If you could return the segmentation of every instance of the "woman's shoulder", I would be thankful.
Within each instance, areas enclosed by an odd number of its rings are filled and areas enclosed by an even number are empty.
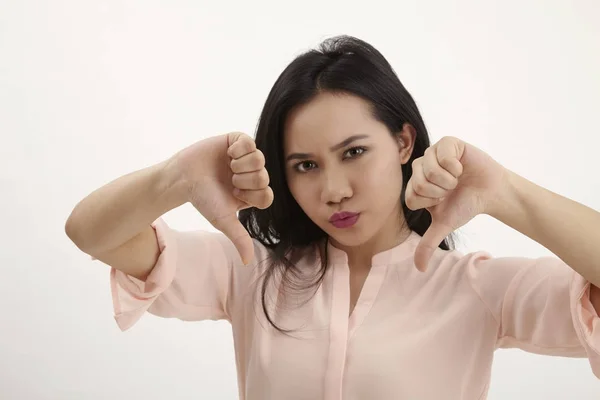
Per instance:
[[[562,260],[555,256],[542,256],[536,257],[497,255],[486,249],[456,249],[444,250],[439,248],[435,251],[428,267],[439,277],[447,277],[451,275],[464,277],[471,282],[485,282],[489,285],[499,284],[527,274],[534,274],[542,277],[553,275],[569,275],[571,270]]]

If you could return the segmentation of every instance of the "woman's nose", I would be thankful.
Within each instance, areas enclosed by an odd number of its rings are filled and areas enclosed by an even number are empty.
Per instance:
[[[349,181],[343,173],[335,173],[331,172],[323,175],[324,180],[322,188],[322,201],[327,204],[332,203],[340,203],[343,199],[352,197],[352,189]]]

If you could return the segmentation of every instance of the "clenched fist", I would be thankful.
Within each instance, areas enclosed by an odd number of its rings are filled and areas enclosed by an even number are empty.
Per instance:
[[[194,207],[217,229],[226,235],[233,243],[239,252],[244,264],[248,264],[254,257],[253,243],[248,233],[237,218],[237,211],[251,207],[266,209],[273,203],[273,192],[269,186],[269,177],[265,167],[264,155],[257,149],[253,138],[241,132],[233,132],[228,134],[211,137],[196,143],[182,150],[173,156],[172,163],[180,177],[186,184],[189,200]]]

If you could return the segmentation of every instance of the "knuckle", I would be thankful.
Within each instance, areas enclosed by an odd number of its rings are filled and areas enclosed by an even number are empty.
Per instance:
[[[273,198],[273,194],[271,190],[265,190],[261,193],[261,197],[259,205],[261,209],[264,209],[269,207],[272,202]]]
[[[228,154],[233,157],[237,158],[241,157],[256,150],[256,145],[254,139],[247,135],[243,133],[236,133],[239,135],[237,140],[231,144],[230,149],[229,147]]]
[[[232,159],[230,163],[230,168],[233,173],[237,173],[240,172],[239,169],[239,161]]]
[[[426,178],[430,181],[434,181],[438,179],[439,179],[440,175],[439,172],[434,169],[429,169],[423,172]]]
[[[256,157],[258,161],[258,167],[263,167],[265,166],[265,162],[266,160],[264,155],[262,151],[258,150],[256,152]]]
[[[453,163],[452,158],[448,157],[443,157],[438,161],[440,165],[441,166],[446,169],[451,168],[451,167]]]
[[[442,166],[446,165],[449,162],[450,158],[446,156],[442,156],[438,158],[438,163]]]
[[[249,152],[256,150],[256,145],[254,140],[250,137],[246,135],[241,139],[241,143],[243,144],[245,150]]]
[[[449,184],[450,188],[453,190],[457,188],[458,184],[458,179],[454,178],[452,178]]]
[[[267,170],[262,169],[256,176],[256,182],[258,186],[262,188],[263,187],[267,186],[269,183],[269,177],[266,171]]]
[[[253,169],[256,170],[263,168],[265,164],[265,160],[264,157],[261,152],[258,151],[253,155],[251,164]]]
[[[424,184],[422,181],[418,180],[417,179],[414,183],[413,181],[413,188],[414,192],[418,194],[422,192],[424,188]]]

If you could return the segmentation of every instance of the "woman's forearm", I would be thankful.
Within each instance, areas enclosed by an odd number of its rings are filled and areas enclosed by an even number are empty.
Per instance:
[[[557,194],[537,185],[513,172],[509,172],[509,183],[507,188],[489,211],[488,214],[539,243],[551,251],[596,287],[600,287],[600,213],[575,201]],[[599,298],[595,293],[594,298]]]
[[[187,189],[174,170],[170,160],[163,162],[128,174],[116,179],[94,191],[77,204],[66,222],[65,229],[68,236],[81,250],[91,255],[104,253],[116,248],[125,243],[149,227],[153,221],[168,211],[187,202]]]

